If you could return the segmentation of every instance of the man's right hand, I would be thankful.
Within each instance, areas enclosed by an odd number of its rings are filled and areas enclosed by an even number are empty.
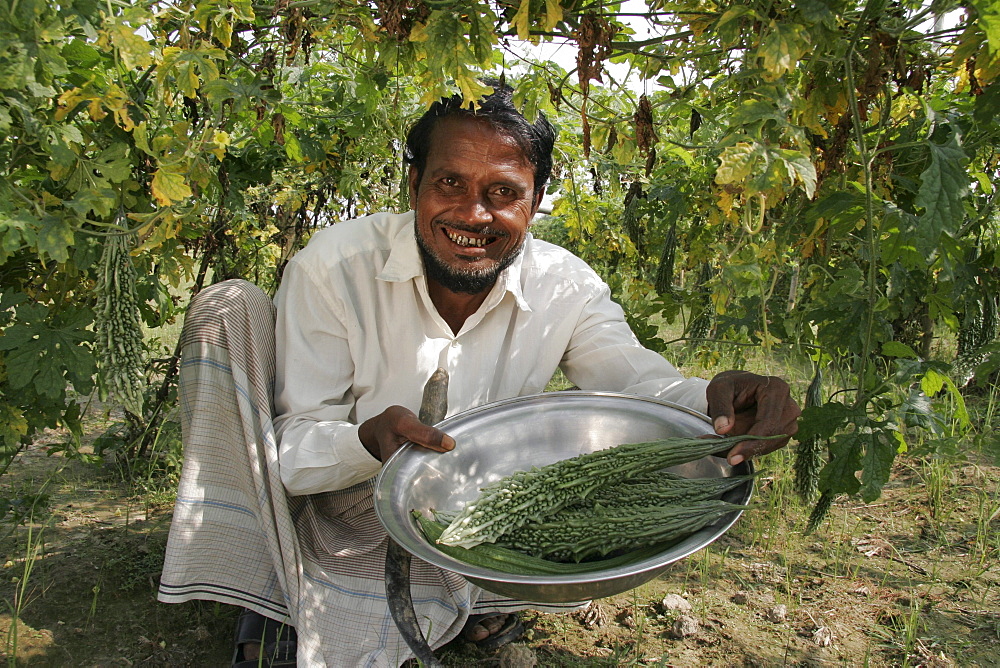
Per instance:
[[[452,437],[433,427],[423,424],[413,412],[403,406],[390,406],[386,410],[362,423],[359,428],[359,435],[361,442],[371,455],[380,461],[385,461],[406,442],[409,441],[435,451],[446,452],[455,448],[455,442]]]

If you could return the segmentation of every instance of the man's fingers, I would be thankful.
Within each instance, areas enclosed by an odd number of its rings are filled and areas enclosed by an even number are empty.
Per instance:
[[[432,427],[428,427],[418,436],[411,437],[409,440],[416,444],[438,452],[446,452],[455,448],[455,440],[449,435]]]
[[[401,406],[391,406],[380,414],[362,423],[359,429],[359,437],[362,443],[375,457],[384,462],[407,441],[438,452],[446,452],[455,448],[455,440],[440,430],[420,422],[418,418],[412,411]]]
[[[766,454],[786,445],[797,430],[797,420],[801,412],[795,401],[791,398],[789,385],[783,380],[773,376],[764,376],[742,371],[727,371],[717,375],[709,385],[706,391],[709,407],[709,416],[717,433],[726,435],[743,434],[758,436],[770,436],[783,435],[787,438],[766,441],[754,440],[739,443],[729,451],[727,459],[731,465],[736,465],[752,457]]]
[[[713,378],[706,391],[706,396],[708,403],[708,413],[716,433],[726,434],[732,431],[736,421],[736,411],[734,405],[736,390],[732,381],[733,372],[723,372]]]
[[[791,398],[789,385],[780,378],[768,376],[762,378],[762,384],[753,385],[753,402],[756,407],[755,424],[757,430],[753,432],[762,435],[791,434],[787,431],[790,421],[793,425],[800,412],[797,405]]]
[[[451,450],[456,446],[453,438],[442,431],[431,426],[423,424],[416,416],[409,412],[397,424],[397,433],[401,439],[401,443],[407,441],[438,452],[446,452]]]
[[[732,448],[727,455],[727,460],[730,465],[735,466],[750,458],[761,456],[767,454],[783,447],[789,442],[790,438],[783,438],[783,439],[743,441]]]
[[[729,463],[734,466],[747,459],[767,454],[787,445],[791,437],[798,431],[798,419],[800,411],[797,405],[790,398],[782,411],[782,417],[774,423],[769,424],[755,420],[752,412],[737,414],[736,427],[732,432],[760,436],[771,436],[784,435],[786,438],[762,440],[757,439],[740,442],[731,449],[727,456]]]

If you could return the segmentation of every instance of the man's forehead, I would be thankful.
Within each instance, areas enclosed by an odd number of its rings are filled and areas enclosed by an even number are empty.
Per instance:
[[[484,118],[477,118],[473,116],[452,116],[443,118],[435,125],[430,136],[429,156],[438,153],[437,157],[453,157],[452,151],[457,148],[456,144],[474,142],[474,150],[470,153],[478,153],[487,160],[493,152],[506,153],[508,158],[511,152],[516,152],[518,159],[527,165],[531,164],[529,159],[519,141],[508,131]]]

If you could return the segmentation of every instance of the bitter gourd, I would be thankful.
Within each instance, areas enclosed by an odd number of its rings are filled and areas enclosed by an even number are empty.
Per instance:
[[[494,542],[501,536],[529,523],[543,520],[547,516],[572,503],[587,499],[593,491],[610,483],[716,454],[739,442],[753,440],[758,437],[743,435],[721,438],[669,438],[648,442],[624,444],[574,457],[545,466],[513,474],[483,488],[479,497],[467,505],[446,529],[438,541],[444,545],[468,547],[485,542]]]

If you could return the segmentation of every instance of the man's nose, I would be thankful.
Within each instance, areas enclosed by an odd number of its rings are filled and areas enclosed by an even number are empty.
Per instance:
[[[463,199],[455,213],[465,223],[471,225],[479,225],[486,224],[492,221],[493,217],[487,202],[481,196],[475,195],[471,195]]]

